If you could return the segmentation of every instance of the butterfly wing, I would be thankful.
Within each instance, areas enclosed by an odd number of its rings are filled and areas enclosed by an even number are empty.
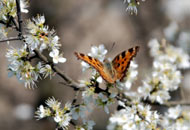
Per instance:
[[[93,67],[99,72],[103,79],[110,83],[114,83],[114,82],[110,76],[106,73],[105,74],[104,67],[104,66],[98,59],[90,57],[90,56],[80,53],[75,52],[74,55],[75,53],[76,57],[82,60],[87,63]]]
[[[125,77],[127,69],[129,68],[130,63],[133,58],[134,56],[135,58],[137,51],[138,53],[139,48],[137,45],[136,47],[128,49],[128,51],[124,51],[116,56],[113,60],[112,63],[113,67],[116,71],[117,75],[117,79],[121,80],[120,81]]]

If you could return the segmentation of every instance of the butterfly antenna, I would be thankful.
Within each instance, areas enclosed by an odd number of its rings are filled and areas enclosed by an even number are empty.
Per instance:
[[[112,46],[109,51],[110,52],[111,52],[116,43],[114,41],[112,45]]]

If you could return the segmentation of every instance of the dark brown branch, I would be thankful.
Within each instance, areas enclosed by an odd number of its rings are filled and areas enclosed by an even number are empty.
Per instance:
[[[13,41],[20,40],[20,38],[18,37],[11,37],[6,39],[1,39],[0,42],[2,42]]]
[[[21,13],[20,4],[20,0],[16,0],[17,14],[18,20],[19,28],[18,32],[19,30],[19,36],[23,35],[22,34],[22,24]]]
[[[12,17],[12,21],[15,26],[15,28],[18,32],[19,30],[19,26],[16,20]]]

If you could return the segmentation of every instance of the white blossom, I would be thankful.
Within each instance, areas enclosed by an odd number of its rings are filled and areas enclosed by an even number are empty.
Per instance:
[[[59,62],[63,63],[66,62],[66,58],[65,58],[60,55],[59,54],[59,50],[55,49],[49,53],[50,57],[54,58],[53,59],[53,62],[56,64]]]
[[[159,115],[155,112],[150,110],[150,106],[144,106],[141,104],[137,104],[139,105],[134,105],[131,107],[127,107],[123,106],[126,108],[120,110],[120,111],[115,112],[115,114],[111,116],[109,120],[109,124],[107,127],[108,130],[122,129],[123,130],[149,130],[156,129],[158,126],[160,119]]]
[[[51,108],[56,111],[56,110],[60,109],[60,107],[61,103],[57,101],[54,97],[50,98],[46,101],[46,103],[50,108]]]
[[[98,47],[96,46],[92,46],[91,48],[91,52],[87,54],[90,56],[94,58],[96,58],[102,62],[104,61],[105,57],[105,56],[107,53],[108,52],[105,48],[103,44],[99,45]]]
[[[28,13],[28,10],[26,9],[28,6],[28,1],[22,0],[20,0],[20,4],[21,12],[26,13]]]
[[[137,16],[137,9],[136,5],[130,3],[126,9],[126,11],[130,13],[132,15],[134,12]]]
[[[49,75],[51,80],[51,77],[52,73],[53,75],[53,71],[50,65],[48,64],[45,65],[40,67],[40,71],[39,71],[42,75],[43,73],[44,78],[48,77]]]
[[[169,118],[173,119],[177,119],[181,114],[182,110],[180,105],[177,105],[179,106],[169,108],[168,112],[166,116]]]
[[[41,119],[45,117],[52,117],[54,120],[59,126],[60,127],[65,130],[65,128],[66,130],[69,124],[71,119],[72,119],[70,111],[71,107],[71,103],[69,102],[66,103],[64,108],[62,108],[60,107],[61,103],[57,101],[54,97],[47,99],[46,101],[47,107],[45,107],[42,105],[40,105],[40,106],[36,112],[36,117],[37,119]]]
[[[61,45],[59,42],[59,37],[58,37],[53,29],[51,31],[47,25],[45,25],[45,17],[40,15],[38,15],[34,18],[31,19],[33,20],[28,20],[26,27],[27,27],[27,32],[29,32],[25,35],[24,36],[27,44],[31,52],[32,51],[36,49],[37,49],[41,52],[46,49],[51,50],[59,50],[59,49]]]
[[[94,103],[95,101],[95,97],[94,99],[95,91],[94,93],[95,89],[94,87],[89,87],[91,88],[86,88],[85,91],[82,92],[82,99],[83,99],[85,104],[88,105],[91,103]]]
[[[44,118],[48,116],[50,116],[51,112],[49,108],[47,108],[42,105],[41,104],[38,108],[38,110],[36,112],[36,116],[35,116],[38,120]]]
[[[6,56],[9,62],[11,63],[8,65],[9,71],[10,69],[9,76],[11,76],[16,75],[18,80],[25,83],[25,87],[32,88],[34,88],[36,86],[35,82],[37,81],[40,76],[39,77],[39,72],[38,65],[34,66],[32,66],[30,62],[23,59],[26,59],[28,55],[28,52],[26,50],[26,46],[24,46],[19,49],[16,49],[12,48],[7,51]]]
[[[71,110],[72,116],[73,119],[77,120],[79,117],[84,118],[85,116],[86,107],[82,105],[78,106],[80,107],[76,107]]]
[[[96,104],[101,107],[103,107],[105,112],[108,114],[109,114],[109,111],[108,106],[112,104],[114,101],[115,100],[113,100],[116,95],[114,93],[108,96],[103,94],[103,93],[100,92],[98,95],[97,99],[96,100]]]
[[[83,122],[84,124],[84,126],[86,130],[93,130],[93,126],[95,125],[95,122],[91,120],[90,120]]]
[[[165,113],[162,120],[161,121],[162,127],[163,127],[168,130],[189,130],[190,126],[190,121],[189,114],[190,116],[190,111],[188,110],[183,109],[180,105],[175,106],[177,107],[171,107],[167,110],[169,111]]]
[[[190,63],[189,58],[189,56],[181,49],[168,44],[163,40],[161,44],[155,39],[154,39],[149,42],[150,51],[151,57],[152,55],[154,59],[153,64],[153,71],[150,77],[146,78],[143,82],[142,86],[138,88],[138,92],[143,96],[144,96],[144,99],[147,99],[153,102],[157,102],[162,104],[170,99],[169,91],[173,91],[176,90],[181,82],[182,77],[181,72],[177,69],[182,68],[189,68]]]

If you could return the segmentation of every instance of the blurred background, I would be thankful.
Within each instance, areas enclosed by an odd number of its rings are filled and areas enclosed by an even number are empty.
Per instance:
[[[133,84],[134,88],[138,87],[143,79],[151,72],[152,62],[147,45],[148,41],[152,38],[158,38],[159,40],[166,38],[171,43],[183,47],[190,54],[190,0],[147,0],[141,3],[138,9],[138,15],[130,15],[126,11],[126,6],[122,0],[39,0],[31,0],[28,14],[23,16],[26,18],[34,17],[38,14],[45,15],[47,25],[56,30],[62,44],[62,50],[68,62],[58,65],[62,70],[76,81],[80,79],[88,79],[87,73],[82,73],[80,63],[73,54],[76,50],[78,52],[89,53],[92,45],[97,45],[104,44],[108,51],[107,57],[113,57],[120,52],[136,45],[140,45],[140,50],[137,55],[136,60],[139,66],[138,71],[139,71],[138,80]],[[8,63],[5,57],[6,49],[12,46],[19,46],[19,42],[10,42],[10,44],[0,44],[0,124],[0,130],[51,130],[55,129],[55,124],[49,120],[43,120],[37,121],[34,117],[34,112],[38,106],[44,102],[49,97],[53,96],[64,104],[67,101],[71,101],[74,95],[73,90],[58,83],[63,80],[58,76],[54,76],[51,80],[48,79],[37,82],[38,88],[33,90],[26,89],[22,83],[19,83],[15,77],[9,78],[7,68]],[[102,109],[98,108],[88,116],[96,122],[94,129],[97,130],[105,130],[107,125],[109,116]],[[189,89],[190,71],[185,71],[182,84],[187,100],[189,97]],[[116,106],[110,106],[110,113],[114,112]],[[73,129],[72,126],[68,129]],[[115,46],[112,48],[114,42]]]

